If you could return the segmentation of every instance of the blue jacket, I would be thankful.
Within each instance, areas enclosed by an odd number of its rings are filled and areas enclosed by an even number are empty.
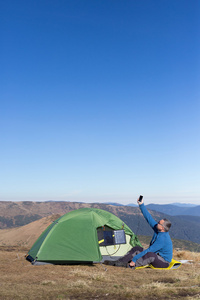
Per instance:
[[[151,226],[154,231],[154,234],[150,243],[149,248],[143,251],[134,257],[132,258],[133,262],[136,262],[140,257],[144,256],[147,252],[151,252],[158,253],[168,262],[171,262],[173,253],[173,247],[172,242],[170,236],[168,232],[159,232],[157,229],[157,224],[158,224],[152,217],[144,205],[145,204],[141,204],[139,207],[149,225]]]

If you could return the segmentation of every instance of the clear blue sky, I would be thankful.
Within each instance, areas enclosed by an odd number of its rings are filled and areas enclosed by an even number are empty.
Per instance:
[[[134,203],[139,194],[143,194],[146,202],[162,203],[180,202],[200,204],[200,35],[200,2],[196,0],[126,0],[57,0],[23,1],[7,0],[0,3],[0,35],[1,39],[0,58],[0,200],[25,201],[64,200],[69,201]]]

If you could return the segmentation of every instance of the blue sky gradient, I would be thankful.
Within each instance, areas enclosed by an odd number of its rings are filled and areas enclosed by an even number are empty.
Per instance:
[[[0,200],[10,200],[14,201],[33,200],[37,201],[56,200],[94,202],[119,202],[123,204],[135,202],[139,194],[143,194],[147,203],[189,202],[200,205],[200,87],[200,1],[157,0],[125,1],[112,0],[34,1],[10,0],[1,2],[0,13],[1,42],[0,55],[1,62],[0,75],[1,88],[0,117]]]

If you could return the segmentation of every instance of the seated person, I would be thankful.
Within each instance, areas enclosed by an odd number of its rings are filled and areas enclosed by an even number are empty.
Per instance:
[[[154,234],[151,241],[149,246],[146,250],[141,247],[137,246],[132,248],[128,253],[117,261],[113,262],[105,263],[110,265],[121,266],[128,266],[132,268],[149,265],[150,264],[156,268],[167,268],[172,259],[173,251],[173,247],[172,242],[170,236],[168,232],[171,226],[171,222],[166,219],[162,219],[157,223],[150,214],[147,210],[142,199],[141,203],[138,198],[138,203],[141,211],[143,215],[148,223],[152,228],[154,230]]]

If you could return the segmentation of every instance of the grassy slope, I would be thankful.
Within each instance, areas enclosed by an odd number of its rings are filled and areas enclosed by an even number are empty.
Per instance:
[[[174,259],[186,259],[193,260],[192,264],[184,264],[177,270],[168,270],[164,271],[151,269],[135,270],[108,266],[106,271],[104,265],[84,266],[57,266],[51,265],[37,266],[33,266],[23,258],[28,249],[27,249],[36,237],[35,232],[39,235],[47,225],[57,218],[57,216],[52,216],[34,222],[23,227],[0,231],[0,237],[2,241],[0,249],[0,299],[8,300],[13,299],[107,299],[170,299],[174,298],[193,299],[200,297],[200,253],[189,252],[185,251],[174,251]],[[149,242],[150,237],[140,237],[143,246]]]
[[[182,252],[182,259],[187,254],[189,258],[194,259],[194,263],[182,265],[178,270],[166,270],[166,271],[147,269],[139,270],[134,270],[108,266],[106,272],[102,265],[86,266],[57,266],[51,265],[37,266],[33,266],[28,262],[24,260],[24,253],[17,249],[10,252],[4,251],[0,251],[0,299],[8,300],[13,299],[102,299],[121,299],[171,299],[175,298],[188,299],[196,299],[200,297],[200,254]]]

